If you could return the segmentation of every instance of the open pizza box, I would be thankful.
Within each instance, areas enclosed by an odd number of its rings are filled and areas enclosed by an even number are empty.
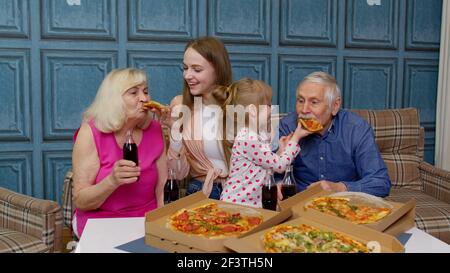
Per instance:
[[[395,236],[396,236],[406,231],[415,226],[415,206],[416,204],[415,199],[411,198],[408,202],[404,203],[393,202],[384,200],[381,201],[390,205],[392,209],[391,213],[382,219],[375,223],[365,224],[363,226]],[[291,218],[295,218],[301,216],[306,212],[315,209],[304,208],[312,199],[323,196],[329,195],[334,193],[322,189],[320,185],[315,185],[279,203],[281,210],[292,209],[293,214]],[[330,217],[331,221],[342,218],[332,215],[326,215]],[[322,216],[327,214],[318,212]],[[355,194],[355,193],[347,192],[349,194]],[[360,193],[356,193],[357,194],[363,195]]]
[[[181,232],[172,230],[168,225],[170,216],[183,208],[188,209],[193,208],[210,203],[215,203],[240,208],[244,211],[250,209],[258,212],[263,217],[263,221],[260,225],[244,234],[246,235],[254,233],[282,222],[291,217],[293,211],[289,210],[278,212],[232,204],[225,202],[207,198],[201,191],[197,193],[187,196],[165,206],[147,213],[145,217],[145,244],[172,252],[184,253],[195,252],[231,252],[223,244],[225,240],[230,238],[212,239],[196,235],[191,235]]]
[[[370,242],[379,245],[381,253],[399,253],[404,252],[404,248],[400,242],[393,236],[365,227],[366,226],[355,225],[345,220],[333,217],[310,209],[299,217],[280,224],[281,225],[294,225],[305,224],[319,229],[325,231],[337,232],[360,242],[365,245]],[[232,238],[225,241],[224,245],[235,252],[244,253],[262,253],[266,252],[264,248],[263,241],[264,235],[272,229],[270,228],[251,234],[241,236],[237,238]]]

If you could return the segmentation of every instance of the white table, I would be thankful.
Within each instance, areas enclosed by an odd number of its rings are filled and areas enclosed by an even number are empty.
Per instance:
[[[145,234],[144,221],[144,217],[139,217],[135,218],[120,218],[98,219],[89,219],[75,251],[77,253],[100,253],[125,252],[114,247],[119,246],[143,237]],[[413,228],[405,232],[413,234],[404,247],[406,253],[450,253],[450,245],[443,242],[417,228]]]

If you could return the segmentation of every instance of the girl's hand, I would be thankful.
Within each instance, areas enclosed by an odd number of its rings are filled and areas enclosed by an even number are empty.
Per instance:
[[[277,198],[278,202],[282,201],[283,200],[282,187],[281,183],[279,183],[275,186],[277,186]]]
[[[290,134],[286,136],[282,136],[279,140],[279,148],[277,153],[282,153],[287,145],[287,144],[292,137],[293,133],[290,133]]]
[[[291,139],[297,143],[304,137],[308,136],[309,135],[313,133],[311,132],[310,132],[305,129],[299,124],[298,123],[296,130],[295,130]]]
[[[171,116],[171,114],[172,112],[170,107],[164,107],[160,109],[155,108],[151,108],[150,111],[154,113],[158,116],[160,123],[165,126],[171,128],[172,125],[174,121],[173,120]]]

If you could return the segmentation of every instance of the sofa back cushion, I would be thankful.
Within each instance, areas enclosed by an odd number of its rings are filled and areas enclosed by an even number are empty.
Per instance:
[[[402,188],[421,189],[421,184],[419,176],[419,165],[423,157],[423,129],[421,129],[417,109],[413,108],[405,108],[403,109],[375,110],[351,110],[369,122],[374,130],[376,142],[379,148],[382,157],[388,169],[393,188]]]

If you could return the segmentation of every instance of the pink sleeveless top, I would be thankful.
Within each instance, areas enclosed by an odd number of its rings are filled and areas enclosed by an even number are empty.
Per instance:
[[[157,206],[155,191],[158,180],[158,172],[156,162],[164,150],[162,132],[159,122],[153,120],[149,126],[143,132],[142,139],[138,146],[138,156],[141,173],[139,180],[135,183],[119,186],[105,201],[98,209],[89,211],[84,211],[75,209],[78,235],[81,235],[88,219],[95,218],[143,217],[145,213],[156,208]],[[117,143],[113,133],[103,133],[96,128],[92,120],[89,123],[92,131],[100,162],[100,168],[96,177],[95,184],[101,181],[111,173],[115,162],[123,158],[122,149]],[[77,131],[74,137],[76,139]]]

